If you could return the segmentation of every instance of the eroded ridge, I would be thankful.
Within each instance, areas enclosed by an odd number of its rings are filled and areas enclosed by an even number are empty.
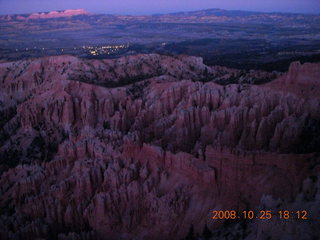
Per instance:
[[[191,225],[200,233],[206,223],[212,231],[218,226],[210,219],[209,210],[216,208],[243,209],[257,206],[264,195],[271,195],[275,198],[292,199],[299,193],[302,180],[319,172],[320,127],[319,64],[292,64],[289,72],[271,82],[262,85],[242,84],[218,85],[216,82],[239,76],[240,70],[205,66],[200,58],[184,56],[170,57],[153,54],[127,57],[114,60],[84,60],[68,56],[53,57],[0,64],[1,101],[0,178],[1,239],[27,239],[44,238],[52,233],[58,239],[130,239],[134,237],[152,239],[180,239],[186,235]],[[273,73],[256,73],[257,76],[270,77]]]

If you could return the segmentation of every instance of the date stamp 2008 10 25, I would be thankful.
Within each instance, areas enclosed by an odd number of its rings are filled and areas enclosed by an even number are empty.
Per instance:
[[[286,220],[295,220],[293,219],[302,220],[307,220],[308,218],[308,212],[305,210],[292,211],[286,210],[281,210],[275,211],[267,210],[253,211],[251,210],[238,212],[234,210],[224,210],[226,211],[221,210],[219,211],[216,210],[212,211],[212,216],[211,218],[215,220],[230,220],[243,219],[254,220],[252,219],[269,220],[275,218]]]

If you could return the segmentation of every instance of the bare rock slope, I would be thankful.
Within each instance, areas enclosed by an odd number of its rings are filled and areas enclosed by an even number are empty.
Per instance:
[[[16,18],[16,20],[25,20],[44,19],[64,18],[65,18],[82,15],[89,15],[90,13],[83,9],[67,9],[69,10],[60,11],[56,11],[46,12],[36,13],[21,15],[10,15],[0,16],[0,19],[4,21],[7,20],[12,20],[12,18]]]
[[[170,57],[153,54],[127,57],[114,60],[84,60],[68,56],[53,57],[5,63],[0,64],[0,181],[1,239],[179,239],[186,236],[191,226],[200,234],[206,224],[211,231],[219,228],[222,222],[212,220],[211,210],[216,209],[236,210],[253,209],[258,206],[263,196],[269,195],[275,198],[294,199],[301,189],[303,179],[319,174],[320,124],[320,99],[317,93],[320,86],[320,64],[293,64],[288,73],[274,81],[263,85],[234,84],[223,86],[214,82],[252,76],[259,79],[274,78],[274,73],[252,72],[244,76],[240,70],[205,66],[200,58],[184,56]]]

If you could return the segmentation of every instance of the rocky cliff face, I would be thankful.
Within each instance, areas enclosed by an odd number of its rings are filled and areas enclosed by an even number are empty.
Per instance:
[[[218,67],[206,67],[200,58],[183,56],[173,57],[154,55],[140,55],[114,60],[83,60],[68,56],[54,57],[0,64],[1,103],[0,178],[1,239],[47,239],[49,235],[54,239],[179,239],[185,236],[192,225],[200,233],[206,224],[212,231],[219,228],[221,222],[212,220],[210,211],[214,209],[239,210],[256,208],[265,194],[284,199],[295,198],[304,179],[319,173],[320,125],[320,101],[315,89],[319,89],[319,64],[293,64],[288,73],[274,81],[263,85],[234,84],[225,86],[217,85],[215,81],[237,77],[240,71]],[[251,73],[256,76],[267,76],[269,73]]]
[[[38,13],[34,13],[26,15],[11,15],[1,16],[0,19],[4,21],[12,20],[12,18],[15,18],[17,20],[25,20],[44,19],[64,18],[65,18],[82,15],[89,15],[90,13],[83,9],[67,9],[69,10],[59,11],[44,12]]]

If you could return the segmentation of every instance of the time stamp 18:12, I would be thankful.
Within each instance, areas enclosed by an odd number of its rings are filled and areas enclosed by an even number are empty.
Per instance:
[[[304,220],[308,220],[308,212],[305,210],[294,211],[284,210],[273,211],[269,210],[251,211],[246,211],[238,212],[234,210],[229,211],[229,210],[222,211],[222,210],[218,211],[214,210],[213,212],[212,210],[212,219],[217,220],[231,220],[242,219],[255,220],[253,219],[269,220],[275,218],[286,220],[291,220],[295,219]]]

